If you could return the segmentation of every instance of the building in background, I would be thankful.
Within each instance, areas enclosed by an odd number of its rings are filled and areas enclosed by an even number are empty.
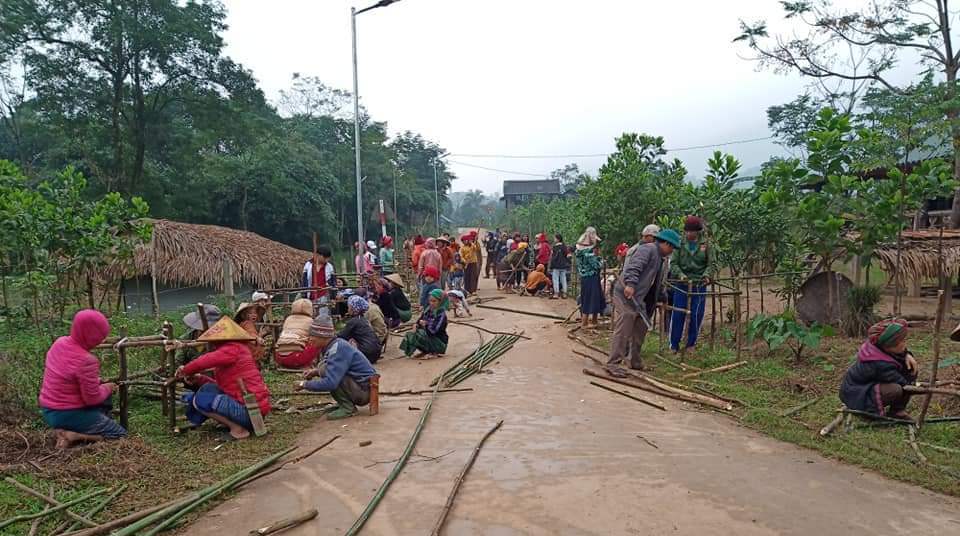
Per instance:
[[[546,201],[557,199],[563,196],[560,181],[559,179],[547,179],[545,180],[505,180],[503,183],[503,196],[500,200],[504,202],[505,210],[509,211],[516,207],[528,205],[536,199],[542,199]]]

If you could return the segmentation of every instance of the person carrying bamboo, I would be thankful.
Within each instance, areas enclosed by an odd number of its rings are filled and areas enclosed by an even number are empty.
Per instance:
[[[449,304],[446,293],[439,289],[433,289],[429,295],[428,306],[423,311],[419,319],[415,330],[407,333],[401,343],[400,348],[408,358],[418,351],[417,357],[431,356],[436,357],[445,353],[448,344],[447,325],[448,321],[446,314]]]
[[[671,315],[670,343],[672,351],[677,352],[684,332],[687,316],[682,310],[690,309],[688,331],[686,344],[688,348],[695,346],[704,316],[706,288],[710,281],[710,274],[712,270],[712,255],[707,244],[699,239],[703,228],[703,222],[701,218],[691,215],[686,218],[684,226],[685,236],[683,241],[673,254],[670,263],[671,277],[679,282],[673,290],[672,306],[676,308]]]
[[[214,350],[203,354],[188,364],[177,369],[175,376],[184,380],[188,387],[193,387],[197,391],[183,394],[183,400],[187,406],[186,415],[189,421],[198,426],[209,418],[228,428],[228,434],[222,437],[226,440],[247,439],[253,430],[253,424],[243,400],[244,391],[249,390],[255,397],[262,415],[266,416],[271,410],[270,393],[253,358],[249,345],[254,338],[229,317],[224,316],[200,336],[197,341],[210,343]],[[213,370],[212,377],[200,374],[207,370]]]
[[[917,374],[917,362],[906,346],[908,330],[906,321],[898,319],[880,321],[868,329],[868,339],[863,343],[858,351],[856,360],[847,370],[841,383],[839,394],[840,399],[847,408],[883,416],[890,414],[895,418],[912,419],[906,410],[911,394],[904,391],[903,387],[915,383]]]
[[[654,243],[646,243],[637,248],[632,255],[626,257],[624,268],[613,288],[613,299],[616,315],[607,368],[610,374],[617,377],[626,377],[627,375],[620,365],[626,358],[629,350],[629,367],[638,371],[643,369],[641,351],[657,302],[661,301],[660,282],[664,274],[663,259],[668,258],[680,244],[680,235],[670,228],[656,233]]]
[[[317,392],[329,392],[338,405],[325,416],[329,420],[337,420],[357,415],[357,406],[367,405],[370,400],[370,381],[378,373],[364,355],[357,348],[337,337],[332,320],[326,310],[321,309],[310,328],[311,345],[316,347],[323,355],[322,365],[304,373],[303,380],[294,385],[296,389]]]

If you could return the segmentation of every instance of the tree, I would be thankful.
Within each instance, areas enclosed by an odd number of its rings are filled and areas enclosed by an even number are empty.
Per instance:
[[[941,100],[943,117],[948,121],[952,140],[954,178],[960,178],[960,106],[957,102],[957,75],[960,68],[960,50],[955,50],[950,23],[953,13],[949,10],[947,0],[877,0],[869,2],[860,10],[849,10],[836,7],[828,0],[781,1],[786,18],[808,27],[806,35],[770,36],[766,22],[762,21],[751,24],[741,21],[741,34],[734,40],[745,42],[756,54],[755,60],[773,69],[794,71],[818,81],[834,80],[854,84],[879,84],[892,92],[905,93],[905,89],[894,83],[889,76],[904,52],[918,54],[920,70],[937,70],[944,76],[945,82]],[[960,227],[960,189],[954,192],[951,222],[954,227]],[[847,61],[841,60],[844,50],[851,53]],[[852,87],[851,92],[857,93],[860,88]]]
[[[560,181],[561,188],[563,192],[576,192],[590,178],[588,174],[581,172],[577,164],[571,163],[550,172],[550,178],[555,179]]]
[[[130,192],[137,188],[143,175],[149,132],[157,115],[186,91],[223,90],[236,65],[219,56],[224,43],[219,34],[225,27],[223,7],[217,2],[193,1],[184,4],[171,0],[145,2],[22,0],[8,0],[0,14],[0,57],[15,52],[23,57],[28,81],[45,111],[56,111],[62,128],[71,136],[103,135],[110,140],[111,154],[107,159],[91,153],[92,165],[109,169],[101,178],[106,180],[104,189]],[[105,133],[99,125],[110,125]]]
[[[791,102],[781,105],[770,106],[767,110],[767,124],[776,139],[778,144],[790,150],[802,152],[806,145],[808,134],[814,127],[817,115],[822,106],[822,100],[808,94],[799,96]]]

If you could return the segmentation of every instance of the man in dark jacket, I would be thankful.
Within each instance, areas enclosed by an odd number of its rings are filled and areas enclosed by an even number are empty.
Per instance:
[[[668,228],[656,234],[654,243],[640,245],[632,255],[626,258],[624,268],[613,289],[613,301],[616,313],[613,335],[607,369],[610,374],[617,377],[627,377],[626,373],[619,364],[625,360],[629,345],[630,367],[641,371],[643,367],[640,353],[648,328],[647,322],[652,315],[658,300],[659,282],[663,276],[663,259],[670,256],[680,243],[679,233]],[[642,315],[641,311],[647,316],[645,320]]]
[[[566,298],[566,294],[568,287],[568,279],[571,266],[571,252],[564,243],[561,234],[555,234],[555,245],[554,243],[549,261],[549,269],[552,276],[553,292],[553,298]]]
[[[905,410],[911,395],[903,391],[903,386],[912,384],[916,381],[917,362],[906,348],[907,324],[902,320],[884,320],[870,327],[868,331],[868,339],[859,349],[856,362],[847,370],[842,381],[839,396],[846,408],[886,416],[888,412],[897,418],[908,419],[912,418]]]
[[[369,304],[365,298],[354,294],[348,300],[348,308],[350,317],[336,337],[354,344],[368,360],[372,365],[380,359],[382,346],[372,326],[365,316],[369,308]]]

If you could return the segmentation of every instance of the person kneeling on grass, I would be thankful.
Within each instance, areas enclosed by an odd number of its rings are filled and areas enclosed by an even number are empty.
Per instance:
[[[328,314],[322,309],[310,329],[310,337],[323,354],[324,365],[304,373],[304,381],[296,383],[296,389],[317,392],[329,392],[338,405],[326,415],[328,420],[338,420],[357,414],[357,406],[368,405],[370,398],[370,379],[378,374],[366,357],[358,349],[336,336],[333,323]]]
[[[906,347],[907,325],[905,320],[896,319],[882,321],[868,328],[868,339],[859,349],[856,361],[846,372],[841,383],[839,398],[850,409],[885,416],[889,413],[895,418],[912,419],[906,409],[911,394],[904,392],[903,386],[915,383],[918,363]]]
[[[68,336],[59,337],[50,348],[46,356],[43,378],[38,400],[45,423],[56,431],[56,448],[66,448],[79,441],[99,441],[103,439],[118,439],[126,436],[127,432],[121,425],[109,417],[111,406],[111,395],[118,387],[113,383],[100,383],[100,362],[90,351],[105,340],[110,330],[109,322],[103,314],[93,309],[80,310],[75,316]]]
[[[313,360],[316,356],[317,352],[306,352],[309,328],[313,320],[313,306],[309,299],[302,298],[294,301],[291,307],[291,312],[284,321],[282,330],[276,344],[275,360],[279,366],[287,368],[303,368],[311,365]]]
[[[429,354],[433,358],[445,353],[448,343],[446,311],[449,305],[446,293],[438,289],[433,289],[429,295],[428,300],[428,305],[423,311],[417,323],[416,330],[406,334],[399,347],[408,358],[419,350],[418,358]]]
[[[375,363],[380,358],[382,344],[374,331],[372,326],[365,316],[369,306],[366,299],[358,295],[351,295],[347,301],[349,318],[342,330],[338,333],[337,337],[350,343],[361,351],[371,364]]]
[[[229,317],[225,316],[196,340],[210,343],[214,349],[200,356],[188,364],[177,369],[176,377],[183,378],[189,387],[198,388],[195,392],[184,393],[183,400],[187,405],[186,416],[191,423],[198,426],[209,418],[227,427],[230,433],[222,439],[244,439],[250,436],[253,426],[243,400],[243,391],[247,390],[255,396],[261,413],[264,417],[271,411],[270,394],[253,358],[249,344],[254,338]],[[199,373],[209,369],[213,369],[213,376],[209,377]]]

